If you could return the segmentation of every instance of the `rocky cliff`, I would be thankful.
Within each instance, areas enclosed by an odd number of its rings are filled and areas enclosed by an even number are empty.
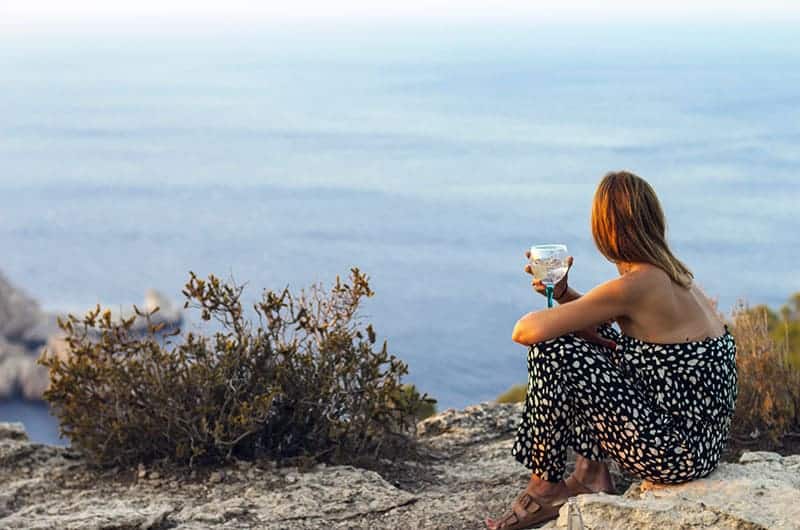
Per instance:
[[[47,369],[36,362],[44,347],[55,354],[63,357],[67,354],[65,346],[60,337],[56,315],[42,311],[38,303],[24,292],[13,286],[0,272],[0,399],[19,397],[30,400],[40,400],[49,383],[49,377]],[[163,322],[166,326],[166,331],[182,324],[182,312],[173,306],[163,296],[152,290],[148,290],[145,295],[143,309],[151,312],[157,305],[160,309],[153,320],[154,323]],[[143,331],[145,326],[141,325],[133,331]],[[116,316],[129,317],[130,313]]]
[[[49,338],[57,334],[56,316],[44,313],[36,301],[14,286],[0,272],[0,399],[9,397],[20,396],[29,399],[39,399],[48,382],[47,370],[34,362]]]
[[[165,529],[248,528],[271,529],[351,528],[480,529],[485,515],[502,513],[527,482],[527,472],[509,454],[521,406],[484,403],[458,411],[452,409],[419,423],[423,459],[418,462],[387,463],[381,473],[348,466],[319,466],[305,473],[293,468],[280,468],[269,462],[237,462],[222,468],[188,471],[151,467],[91,471],[77,450],[30,443],[21,424],[0,424],[0,528],[39,529]],[[800,529],[800,455],[783,457],[774,453],[745,452],[738,463],[723,463],[708,477],[678,486],[656,486],[631,480],[612,469],[619,494],[582,495],[575,499],[586,529],[665,529],[676,528],[759,529]],[[544,528],[567,528],[567,506],[563,507],[559,520],[548,523]]]

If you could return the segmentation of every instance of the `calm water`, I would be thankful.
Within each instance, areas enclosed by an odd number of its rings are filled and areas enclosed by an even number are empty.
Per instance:
[[[575,258],[571,281],[582,292],[616,274],[616,269],[595,251],[588,226],[590,199],[604,171],[628,167],[648,179],[659,194],[668,218],[670,243],[726,312],[740,298],[776,306],[800,288],[797,209],[800,202],[800,44],[791,28],[479,28],[353,28],[321,31],[264,29],[212,35],[0,36],[0,269],[49,308],[82,311],[96,302],[118,305],[139,302],[146,287],[154,287],[178,300],[189,270],[247,280],[251,299],[263,289],[331,281],[356,265],[369,274],[376,294],[363,309],[393,352],[410,363],[410,380],[439,399],[441,409],[491,399],[513,383],[525,381],[525,349],[509,340],[513,324],[524,312],[544,308],[544,299],[531,291],[523,271],[525,247],[538,242],[566,242]],[[42,440],[54,434],[46,410],[7,404],[0,408],[0,420],[40,421]]]
[[[47,404],[43,403],[24,401],[0,401],[0,421],[19,421],[23,422],[30,439],[39,442],[60,445],[68,445],[68,439],[60,437],[57,419],[50,412]]]

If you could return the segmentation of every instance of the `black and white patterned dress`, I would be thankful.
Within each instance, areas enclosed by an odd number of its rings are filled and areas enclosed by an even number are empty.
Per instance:
[[[528,390],[523,414],[512,451],[514,457],[542,479],[557,483],[564,473],[567,447],[592,460],[612,458],[628,473],[657,483],[680,483],[708,475],[716,466],[727,441],[737,393],[736,344],[726,324],[724,335],[693,342],[665,344],[645,342],[621,333],[607,323],[598,328],[601,335],[618,343],[615,351],[593,343],[572,333],[531,345],[528,354]]]

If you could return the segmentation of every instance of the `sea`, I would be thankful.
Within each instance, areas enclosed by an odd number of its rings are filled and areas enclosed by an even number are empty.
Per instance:
[[[10,31],[0,36],[0,271],[49,310],[80,313],[97,304],[118,308],[141,302],[146,289],[155,288],[179,304],[189,273],[214,274],[246,285],[245,302],[254,303],[265,289],[329,286],[356,266],[368,274],[375,295],[364,302],[360,314],[410,367],[406,380],[437,399],[439,410],[491,400],[514,384],[526,381],[526,349],[510,340],[513,324],[525,313],[545,309],[545,299],[533,291],[524,270],[526,248],[536,243],[565,243],[574,259],[569,283],[582,293],[619,273],[595,248],[588,221],[596,184],[608,170],[628,169],[645,178],[657,191],[668,221],[668,243],[726,315],[739,304],[779,306],[800,289],[798,230],[800,192],[800,40],[790,23],[669,23],[394,23],[384,22],[189,28],[168,26]],[[63,443],[47,405],[6,400],[0,407],[0,421],[23,421],[35,441]],[[196,314],[189,312],[186,329],[202,329]]]

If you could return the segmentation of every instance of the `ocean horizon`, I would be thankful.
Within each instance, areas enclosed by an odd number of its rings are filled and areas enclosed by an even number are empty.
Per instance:
[[[725,314],[741,300],[777,308],[800,289],[797,209],[800,204],[800,45],[791,28],[778,26],[713,26],[597,27],[565,33],[557,27],[474,27],[462,31],[411,26],[293,31],[289,28],[202,35],[128,34],[0,35],[0,245],[5,249],[0,270],[49,310],[81,313],[99,303],[115,307],[140,303],[146,288],[155,288],[178,303],[190,271],[246,282],[245,300],[254,301],[264,289],[301,288],[320,281],[327,286],[356,266],[369,275],[376,296],[366,301],[362,313],[391,351],[409,364],[408,380],[438,400],[440,410],[493,399],[512,385],[526,381],[525,348],[510,341],[514,322],[525,313],[546,307],[523,271],[525,249],[535,243],[566,243],[575,259],[569,283],[581,293],[618,274],[593,246],[588,212],[595,187],[606,171],[628,168],[652,183],[665,209],[670,246]],[[52,441],[53,427],[38,409],[16,402],[0,405],[0,421],[30,420],[33,439]]]

